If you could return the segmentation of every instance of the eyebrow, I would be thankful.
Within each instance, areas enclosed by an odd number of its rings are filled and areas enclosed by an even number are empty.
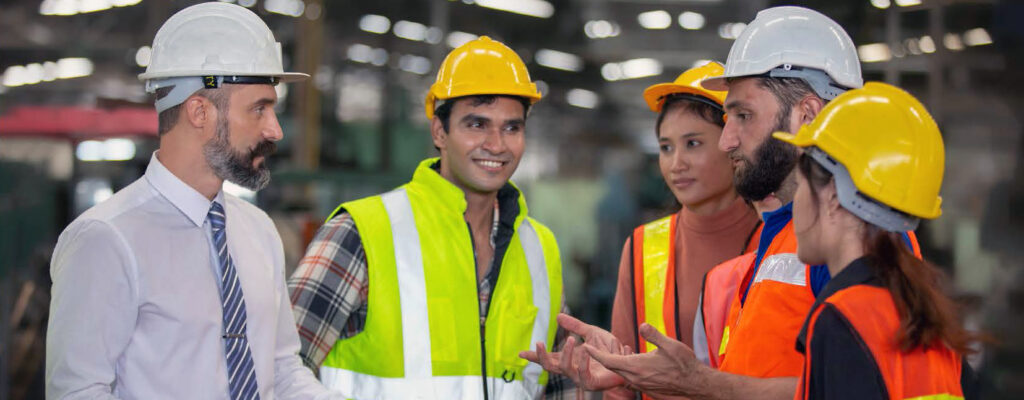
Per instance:
[[[724,105],[724,109],[728,111],[737,108],[743,107],[747,107],[747,105],[744,101],[740,100],[735,100]]]
[[[482,115],[470,113],[463,117],[460,121],[464,122],[469,121],[477,121],[490,122],[491,118]],[[513,119],[505,120],[503,125],[525,125],[525,120],[521,118],[515,118]]]
[[[269,105],[273,105],[277,102],[275,99],[268,97],[264,97],[266,98],[261,98],[257,100],[252,103],[252,106]]]
[[[689,139],[697,137],[704,135],[703,134],[699,132],[689,132],[682,135],[682,139]],[[667,141],[671,139],[662,136],[660,137],[659,138],[659,142],[662,141]]]

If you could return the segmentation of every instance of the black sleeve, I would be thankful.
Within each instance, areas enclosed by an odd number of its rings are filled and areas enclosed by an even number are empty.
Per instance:
[[[825,304],[813,328],[813,336],[810,340],[811,368],[809,375],[808,399],[826,400],[853,399],[861,400],[868,399],[889,399],[884,381],[870,350],[860,337],[855,332],[848,320],[831,305]]]
[[[979,380],[977,373],[973,369],[967,361],[966,357],[962,357],[961,362],[962,366],[961,375],[961,389],[965,400],[973,400],[980,399],[980,393],[981,395]]]

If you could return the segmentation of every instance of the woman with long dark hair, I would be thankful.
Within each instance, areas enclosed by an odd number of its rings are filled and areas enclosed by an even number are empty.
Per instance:
[[[969,335],[960,325],[954,303],[942,292],[942,274],[934,265],[915,257],[898,233],[914,229],[920,220],[936,218],[941,214],[940,190],[944,165],[944,149],[941,134],[925,108],[912,96],[895,87],[880,83],[869,83],[861,89],[852,90],[834,99],[813,121],[794,135],[780,132],[773,134],[776,138],[805,148],[798,165],[798,188],[794,199],[793,222],[798,241],[798,258],[809,265],[827,264],[833,277],[818,296],[797,341],[797,349],[805,354],[805,367],[797,389],[796,399],[963,399],[974,377],[963,357],[968,350]]]

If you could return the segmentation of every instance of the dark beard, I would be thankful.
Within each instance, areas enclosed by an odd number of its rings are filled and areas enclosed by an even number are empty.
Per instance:
[[[204,156],[214,173],[221,179],[232,182],[253,191],[257,191],[267,186],[270,180],[270,172],[268,166],[268,157],[276,151],[276,143],[269,141],[264,141],[248,152],[242,152],[236,151],[232,148],[228,139],[227,118],[223,118],[218,123],[216,137],[208,141],[203,147]],[[253,167],[253,160],[259,156],[264,156],[264,161],[257,167]]]
[[[734,177],[735,190],[742,197],[748,201],[758,201],[762,200],[779,189],[794,168],[799,156],[799,150],[794,146],[769,136],[755,151],[753,157],[754,163],[744,157],[739,156],[742,162],[742,168],[738,169]],[[787,114],[779,122],[773,131],[788,131],[783,122],[788,120]]]

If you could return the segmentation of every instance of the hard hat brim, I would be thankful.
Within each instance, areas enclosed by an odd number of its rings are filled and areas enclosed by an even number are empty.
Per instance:
[[[651,86],[645,89],[643,93],[644,99],[650,110],[656,113],[660,113],[664,104],[664,97],[674,94],[691,94],[705,97],[718,104],[712,95],[706,91],[693,88],[685,85],[681,85],[674,83],[659,83]]]
[[[138,75],[138,79],[141,81],[166,78],[196,76],[258,76],[275,77],[279,78],[281,83],[287,83],[304,81],[310,78],[309,74],[294,72],[270,73],[255,73],[232,71],[215,71],[207,70],[203,71],[197,70],[191,71],[173,71],[163,72],[143,73]]]
[[[786,132],[780,131],[776,131],[771,135],[775,138],[784,142],[794,145],[798,147],[806,147],[810,146],[814,144],[813,139],[808,135],[800,135],[800,131],[796,135]],[[807,127],[802,127],[801,130],[802,131]]]

